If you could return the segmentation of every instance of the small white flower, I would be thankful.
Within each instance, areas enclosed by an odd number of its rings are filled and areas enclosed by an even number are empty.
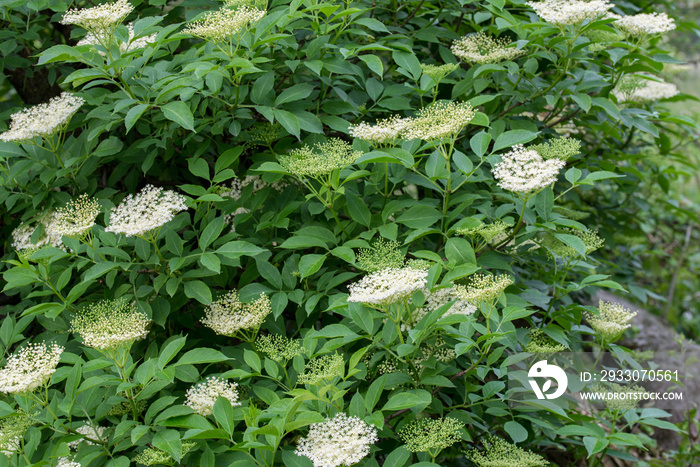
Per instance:
[[[387,119],[379,120],[376,124],[372,125],[364,122],[349,127],[350,135],[355,138],[358,138],[373,144],[390,144],[395,142],[400,137],[401,133],[410,122],[410,118],[403,118],[396,115]]]
[[[111,211],[109,225],[105,228],[105,232],[112,232],[128,236],[141,236],[162,226],[173,219],[176,213],[187,209],[185,202],[185,197],[172,191],[165,191],[160,187],[154,187],[148,184],[136,195],[129,194],[119,205]]]
[[[84,344],[90,347],[102,350],[116,348],[124,344],[145,338],[148,333],[148,326],[151,322],[145,314],[137,310],[135,306],[122,299],[115,300],[105,300],[89,306],[75,317],[71,323],[71,331],[80,334]]]
[[[357,417],[349,417],[344,413],[338,413],[335,417],[324,422],[310,425],[308,437],[299,440],[295,454],[307,457],[313,462],[314,467],[331,467],[350,466],[359,462],[369,454],[371,445],[378,441],[377,429]]]
[[[73,461],[71,458],[67,457],[59,457],[57,462],[56,467],[81,467],[81,463]]]
[[[511,60],[525,53],[526,51],[509,46],[510,42],[504,38],[500,38],[496,39],[482,32],[454,40],[451,50],[454,55],[466,62],[480,64],[495,63],[506,60]]]
[[[120,43],[119,47],[122,54],[127,52],[146,47],[146,45],[155,41],[156,34],[135,38],[134,28],[132,24],[127,24],[128,36],[127,42]],[[106,48],[109,44],[110,38],[103,34],[88,32],[88,34],[76,44],[76,46],[89,45],[101,45]],[[99,51],[100,55],[106,55],[105,52]]]
[[[633,312],[622,305],[618,303],[600,301],[598,309],[599,313],[595,315],[591,313],[586,313],[585,315],[589,323],[604,344],[608,344],[613,342],[619,338],[623,331],[631,326],[630,322],[637,314],[637,312]]]
[[[265,12],[254,7],[243,5],[236,9],[231,9],[223,8],[217,11],[206,13],[201,20],[195,21],[185,28],[182,33],[194,36],[212,42],[229,42],[233,36],[238,34],[249,25],[259,21],[265,14]]]
[[[415,291],[425,286],[428,271],[423,269],[406,268],[389,268],[376,272],[364,277],[359,281],[348,287],[350,295],[347,301],[363,303],[371,306],[382,307],[408,299]]]
[[[462,102],[438,102],[419,110],[417,116],[410,119],[402,132],[403,139],[421,139],[427,141],[442,140],[455,137],[460,133],[475,116],[475,112],[470,103]]]
[[[49,102],[19,111],[11,116],[11,122],[9,130],[0,134],[0,140],[6,142],[19,142],[28,141],[38,137],[46,137],[52,135],[65,127],[71,118],[84,103],[84,99],[71,93],[63,92],[60,96],[53,98]]]
[[[605,17],[614,5],[605,0],[544,0],[540,1],[530,1],[526,4],[534,9],[539,16],[546,21],[556,26],[561,27],[580,24],[587,20],[593,20]]]
[[[675,84],[650,80],[641,80],[637,86],[627,92],[614,92],[619,102],[624,102],[628,101],[642,103],[654,102],[663,99],[667,99],[676,96],[680,92]]]
[[[118,0],[113,3],[105,3],[94,7],[82,9],[73,9],[66,11],[60,23],[66,25],[72,24],[80,26],[94,33],[101,34],[107,34],[114,30],[133,10],[133,6],[126,0]]]
[[[212,329],[218,334],[232,337],[242,330],[257,330],[263,323],[272,310],[270,300],[263,292],[258,299],[250,303],[241,303],[237,291],[230,291],[219,299],[211,303],[205,310],[205,317],[200,321],[206,326]]]
[[[417,308],[412,312],[409,323],[401,325],[402,331],[406,331],[413,328],[422,318],[453,300],[454,302],[451,307],[441,315],[444,317],[461,314],[464,315],[471,315],[476,311],[476,307],[466,300],[459,298],[454,287],[444,287],[431,292],[426,288],[421,289],[425,297],[425,303],[423,307]]]
[[[96,199],[88,197],[86,193],[70,201],[63,207],[56,210],[52,213],[45,227],[45,231],[51,243],[60,243],[62,236],[66,236],[75,238],[80,237],[88,233],[95,224],[95,220],[100,210],[100,206]]]
[[[107,428],[100,426],[94,426],[87,424],[78,427],[75,431],[80,434],[89,439],[80,439],[67,443],[67,446],[72,450],[77,450],[80,444],[84,442],[88,445],[95,445],[96,443],[90,440],[101,441]]]
[[[64,348],[54,343],[48,345],[44,343],[31,343],[8,357],[5,368],[0,371],[0,392],[13,394],[30,392],[48,382],[55,371]]]
[[[647,35],[656,35],[665,33],[676,29],[676,25],[674,19],[669,17],[666,13],[642,13],[640,14],[632,15],[621,17],[613,24],[625,35],[633,37],[643,37]]]
[[[467,285],[455,285],[455,295],[458,297],[471,303],[491,302],[500,297],[503,291],[514,282],[511,277],[505,274],[497,275],[475,274],[470,277]]]
[[[207,416],[212,414],[213,407],[218,397],[223,397],[229,400],[232,406],[240,406],[237,382],[229,382],[224,379],[216,377],[209,377],[203,382],[197,384],[189,389],[186,394],[186,400],[184,405],[203,416]]]
[[[505,190],[521,193],[527,193],[544,188],[556,182],[559,172],[565,165],[564,161],[556,158],[544,160],[536,150],[526,149],[521,145],[515,145],[510,152],[502,156],[502,161],[494,166],[493,171],[494,178],[498,179],[498,186]]]

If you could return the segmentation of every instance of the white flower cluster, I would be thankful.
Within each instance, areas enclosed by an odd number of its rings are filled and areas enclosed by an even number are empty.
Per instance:
[[[373,144],[392,144],[399,138],[407,140],[414,139],[421,139],[427,141],[438,141],[456,137],[474,117],[476,112],[469,103],[463,102],[441,101],[419,110],[415,117],[403,118],[396,115],[392,117],[378,121],[374,126],[363,122],[349,127],[351,136],[364,140]]]
[[[213,407],[217,399],[221,397],[228,399],[232,406],[240,406],[238,388],[238,384],[218,377],[209,377],[203,382],[197,384],[189,389],[186,394],[186,400],[184,404],[200,415],[207,416],[212,414]]]
[[[55,371],[64,348],[54,343],[48,345],[44,343],[31,343],[8,357],[5,368],[0,371],[0,392],[13,394],[30,392],[49,381]]]
[[[342,378],[344,374],[345,364],[343,357],[337,353],[325,355],[311,359],[305,366],[304,373],[298,376],[298,383],[305,384],[325,386],[336,377]]]
[[[357,302],[381,308],[408,299],[415,291],[425,287],[428,273],[425,269],[406,268],[389,268],[376,272],[364,277],[359,281],[348,286],[350,294],[347,302]]]
[[[74,24],[82,27],[96,34],[108,34],[116,28],[133,10],[133,6],[126,0],[118,0],[113,3],[105,3],[94,7],[82,9],[73,9],[66,11],[60,23],[65,25]]]
[[[545,188],[555,182],[560,171],[565,165],[564,161],[556,158],[544,160],[537,151],[530,149],[525,149],[523,145],[516,145],[509,152],[502,156],[502,161],[494,166],[493,175],[499,181],[498,186],[505,190],[521,193],[527,193]]]
[[[200,321],[206,326],[212,329],[218,334],[231,337],[242,330],[256,330],[260,327],[272,310],[270,301],[266,294],[262,293],[259,298],[251,303],[242,303],[236,291],[232,290],[217,300],[211,303],[205,310],[205,317]]]
[[[676,29],[676,25],[674,19],[669,17],[666,13],[642,13],[640,14],[632,15],[621,17],[614,23],[615,27],[628,37],[644,37],[648,35],[656,35],[665,33]]]
[[[248,175],[242,179],[234,179],[231,183],[230,187],[222,190],[219,195],[223,197],[229,197],[236,201],[241,198],[243,189],[249,185],[253,185],[253,191],[256,192],[264,188],[268,185],[260,176],[254,175]],[[288,184],[282,180],[271,184],[269,186],[281,193]]]
[[[289,156],[282,156],[278,159],[286,171],[300,178],[307,178],[305,177],[317,178],[325,176],[336,170],[342,169],[354,163],[364,153],[354,150],[350,144],[338,138],[331,138],[327,142],[317,143],[313,146],[305,145],[301,148],[294,149],[290,151]]]
[[[534,9],[538,15],[547,22],[559,27],[563,27],[573,25],[578,25],[587,20],[594,20],[606,16],[608,12],[614,5],[605,0],[544,0],[540,1],[530,1],[526,4]]]
[[[33,243],[32,238],[38,226],[30,223],[22,225],[12,232],[12,246],[18,251],[33,251],[48,245],[58,248],[65,249],[62,243],[62,236],[77,238],[86,235],[95,224],[95,219],[99,213],[100,207],[96,200],[84,194],[70,201],[63,207],[52,212],[48,212],[40,217],[39,222],[43,227],[43,234]]]
[[[56,467],[81,467],[81,463],[73,461],[71,458],[67,457],[59,457],[57,461]]]
[[[625,308],[622,304],[600,301],[598,309],[599,313],[596,315],[589,313],[585,315],[589,323],[604,344],[608,344],[613,342],[619,338],[623,331],[631,326],[630,322],[638,313]]]
[[[21,447],[22,436],[18,435],[14,435],[6,438],[6,440],[0,441],[0,453],[11,459],[15,452],[19,451]],[[0,432],[0,438],[4,438],[6,437],[4,433]]]
[[[526,51],[509,46],[510,44],[508,40],[504,38],[494,38],[482,32],[474,34],[455,40],[451,49],[453,54],[465,62],[478,64],[497,63],[506,60],[511,60],[525,53]]]
[[[457,69],[459,65],[455,63],[451,63],[440,65],[428,64],[424,64],[422,63],[420,64],[423,74],[431,78],[435,83],[439,83],[448,75]]]
[[[21,448],[21,442],[28,427],[32,425],[31,420],[25,415],[16,413],[9,416],[3,417],[0,421],[0,453],[10,458]]]
[[[47,103],[41,104],[19,111],[11,116],[10,129],[0,135],[0,141],[9,142],[19,142],[32,140],[36,137],[47,137],[64,128],[71,118],[84,103],[84,99],[71,93],[63,92],[60,96],[53,98]]]
[[[412,328],[425,316],[443,306],[449,302],[454,301],[452,305],[447,311],[443,313],[442,317],[460,314],[465,315],[471,315],[476,311],[476,307],[467,301],[458,297],[454,287],[446,287],[435,290],[431,292],[425,286],[422,290],[426,298],[424,306],[416,309],[411,313],[410,323],[400,325],[403,332]]]
[[[462,299],[467,300],[472,303],[491,302],[499,298],[502,292],[513,283],[511,277],[505,274],[499,275],[475,274],[471,276],[467,285],[455,285],[455,294]]]
[[[233,36],[238,34],[249,25],[258,21],[265,15],[265,12],[253,7],[244,5],[234,10],[225,8],[213,12],[209,12],[200,20],[192,22],[189,26],[183,29],[182,33],[194,36],[212,42],[229,42]]]
[[[100,210],[100,206],[96,199],[90,197],[86,194],[82,194],[77,198],[70,201],[63,207],[56,210],[49,216],[45,229],[47,236],[48,234],[50,244],[59,243],[63,235],[74,238],[77,238],[87,234],[95,224],[95,220]]]
[[[134,28],[132,24],[127,24],[128,36],[127,42],[119,43],[119,49],[122,54],[127,52],[146,47],[146,45],[155,41],[156,34],[135,38]],[[89,45],[100,45],[106,48],[109,46],[110,38],[104,34],[88,32],[88,34],[76,44],[76,46]],[[99,54],[104,56],[106,52],[99,51]]]
[[[616,92],[615,94],[619,102],[631,101],[634,102],[643,103],[654,102],[663,99],[667,99],[676,96],[680,92],[675,84],[649,80],[644,80],[630,92],[626,93],[620,93]]]
[[[148,326],[151,322],[145,314],[137,310],[135,306],[124,299],[106,300],[89,306],[71,321],[71,331],[80,334],[84,344],[90,347],[102,350],[117,348],[121,345],[145,338],[148,333]]]
[[[27,250],[32,251],[43,247],[49,244],[49,238],[45,235],[39,238],[36,243],[32,242],[31,238],[36,230],[36,226],[32,224],[24,224],[17,228],[12,233],[12,247],[19,251]],[[52,244],[51,246],[59,247],[61,245],[56,245]]]
[[[401,135],[403,131],[410,122],[410,118],[403,118],[396,115],[387,119],[383,119],[378,121],[373,125],[363,122],[349,127],[350,135],[355,138],[358,138],[373,144],[393,144]]]
[[[88,445],[96,445],[95,441],[102,441],[105,432],[107,428],[98,425],[94,426],[86,424],[77,428],[75,431],[79,434],[89,439],[80,439],[67,443],[67,446],[72,450],[77,450],[80,444],[84,442]]]
[[[112,209],[110,216],[109,226],[105,228],[105,232],[112,232],[128,236],[142,236],[149,232],[162,226],[173,219],[176,213],[187,209],[185,202],[185,197],[172,191],[165,191],[160,187],[155,187],[151,185],[147,185],[136,195],[129,194],[116,208]]]
[[[402,135],[404,139],[421,139],[426,141],[443,140],[447,138],[456,137],[475,116],[475,112],[470,103],[448,101],[450,102],[438,102],[419,110],[417,116],[410,119],[404,130]]]
[[[350,466],[359,462],[369,454],[371,445],[378,441],[377,430],[373,425],[368,424],[357,417],[350,417],[341,412],[331,419],[327,419],[325,422],[312,424],[307,437],[300,440],[295,451],[296,455],[308,457],[313,463],[314,467],[331,467]]]

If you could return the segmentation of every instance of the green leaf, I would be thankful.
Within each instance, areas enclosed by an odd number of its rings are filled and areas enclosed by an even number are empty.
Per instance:
[[[400,215],[396,220],[396,222],[403,224],[412,229],[421,229],[430,227],[442,218],[442,214],[434,208],[423,204],[419,204],[414,206],[413,206]]]
[[[301,274],[302,279],[310,276],[317,272],[321,268],[325,261],[327,255],[314,254],[310,254],[302,257],[299,263],[299,270]]]
[[[411,456],[411,452],[407,450],[405,446],[400,446],[390,453],[386,458],[383,464],[383,467],[403,467]]]
[[[449,238],[445,246],[445,254],[448,260],[451,265],[460,265],[465,264],[476,265],[476,259],[475,254],[471,245],[466,239],[457,237]]]
[[[161,110],[167,119],[177,123],[186,129],[193,131],[195,130],[194,125],[194,120],[193,115],[188,105],[181,101],[174,101],[168,103],[161,107]]]
[[[295,136],[299,139],[300,137],[300,125],[298,119],[291,113],[285,110],[277,109],[272,109],[276,120],[291,134]]]
[[[417,413],[424,409],[432,400],[431,394],[425,390],[419,389],[417,390],[412,390],[409,392],[404,392],[396,393],[389,397],[388,401],[382,409],[382,411],[397,411],[405,409],[411,409]]]
[[[217,249],[216,253],[231,259],[235,259],[244,256],[250,256],[254,257],[266,251],[266,250],[245,241],[233,241],[225,244]]]
[[[156,433],[153,439],[152,444],[156,447],[170,454],[177,463],[182,459],[182,446],[179,434],[176,430],[166,429]]]
[[[192,174],[205,179],[209,180],[210,175],[210,171],[209,166],[205,160],[200,158],[198,159],[192,159],[187,160],[189,170]]]
[[[592,104],[592,100],[589,95],[580,93],[581,94],[573,94],[572,98],[579,106],[583,110],[587,113],[590,109]]]
[[[537,213],[545,222],[550,220],[550,216],[554,205],[554,199],[553,190],[551,186],[546,188],[537,194],[535,200],[535,205]]]
[[[368,68],[376,74],[377,74],[380,79],[382,79],[384,71],[384,67],[383,63],[381,59],[375,55],[367,54],[363,55],[359,55],[358,58],[367,65]]]
[[[244,361],[256,372],[260,373],[262,369],[262,366],[260,358],[257,353],[251,350],[245,348],[244,353]]]
[[[396,64],[411,74],[414,80],[418,80],[422,73],[420,62],[413,53],[396,50],[392,52],[392,56]]]
[[[150,106],[146,104],[138,104],[130,109],[127,113],[125,117],[125,126],[128,134],[130,130],[136,123],[143,114]]]
[[[172,340],[161,349],[158,359],[158,367],[162,369],[173,359],[186,343],[186,336],[181,336],[183,337],[178,337]]]
[[[312,85],[305,83],[301,84],[297,84],[286,89],[280,93],[277,97],[275,101],[275,106],[279,106],[288,102],[292,102],[304,99],[310,96],[313,91],[314,87]],[[280,119],[279,118],[276,114],[276,118]]]
[[[609,441],[607,439],[603,438],[584,437],[583,440],[584,445],[588,453],[588,458],[602,451],[609,445]]]
[[[217,274],[219,274],[221,270],[221,262],[217,256],[213,253],[203,253],[199,259],[200,262],[204,267]]]
[[[229,360],[224,354],[217,350],[205,347],[200,347],[186,352],[178,361],[175,365],[177,366],[184,365],[188,365],[206,363],[222,363]]]
[[[280,290],[283,288],[282,276],[278,269],[268,261],[264,260],[260,258],[256,258],[256,264],[259,272],[275,289]]]
[[[200,236],[199,241],[199,247],[204,251],[212,243],[219,237],[225,226],[225,221],[223,216],[221,216],[216,218],[204,228]]]
[[[519,423],[515,421],[509,421],[504,424],[504,429],[508,434],[514,443],[517,444],[522,442],[526,440],[528,436],[527,430]]]
[[[537,137],[538,133],[526,130],[517,129],[505,132],[499,135],[496,139],[492,152],[498,151],[504,148],[510,148],[518,144],[524,144],[531,141]]]
[[[353,193],[347,193],[346,196],[348,215],[357,222],[366,227],[370,227],[371,217],[371,213],[365,201],[364,201],[358,196]]]
[[[86,271],[83,280],[87,282],[90,282],[103,275],[117,266],[117,263],[107,261],[96,264]]]
[[[581,238],[571,234],[555,233],[555,237],[567,245],[575,249],[582,257],[586,258],[586,247]]]
[[[271,71],[264,74],[255,80],[251,92],[251,100],[256,104],[263,104],[269,101],[271,102],[271,94],[273,90],[274,82],[274,72]]]
[[[219,396],[215,402],[212,409],[212,414],[218,423],[229,435],[233,435],[235,424],[233,409],[229,400],[224,397]]]
[[[207,305],[212,302],[212,297],[211,292],[208,286],[203,282],[199,280],[185,282],[184,287],[185,295],[189,298],[193,298],[203,304]]]

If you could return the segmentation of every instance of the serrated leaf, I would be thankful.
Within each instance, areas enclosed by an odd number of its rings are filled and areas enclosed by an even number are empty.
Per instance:
[[[297,84],[286,89],[279,94],[275,100],[275,106],[279,106],[284,104],[288,102],[292,102],[304,99],[311,95],[313,91],[314,87],[312,85],[305,83]]]
[[[179,462],[182,457],[182,443],[179,434],[176,430],[166,429],[156,433],[153,439],[152,444],[156,447],[170,454],[176,462]]]
[[[212,297],[211,292],[208,286],[204,282],[197,280],[185,282],[184,287],[185,295],[189,298],[193,298],[203,304],[207,305],[212,302]]]
[[[380,79],[382,79],[384,71],[384,67],[383,63],[381,59],[375,55],[367,54],[363,55],[359,55],[358,58],[367,65],[368,68],[376,74],[377,74]]]
[[[316,273],[321,267],[325,261],[326,257],[325,255],[314,254],[310,254],[302,257],[299,263],[299,270],[301,274],[302,279],[310,276]]]
[[[291,113],[285,110],[277,109],[272,109],[276,120],[291,134],[299,138],[300,136],[300,125],[298,119]]]
[[[194,125],[194,120],[193,115],[188,105],[181,101],[174,101],[168,103],[161,107],[161,110],[167,119],[177,123],[186,129],[193,131],[195,130]]]
[[[531,141],[537,137],[538,133],[526,130],[522,130],[518,129],[505,132],[499,135],[496,139],[492,152],[495,152],[505,148],[510,148],[518,144],[524,144]]]

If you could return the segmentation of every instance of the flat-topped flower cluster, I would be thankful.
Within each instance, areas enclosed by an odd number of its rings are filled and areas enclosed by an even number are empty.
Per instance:
[[[52,135],[63,129],[78,110],[85,102],[84,98],[64,91],[60,96],[53,98],[49,102],[24,109],[11,115],[10,129],[0,134],[0,141],[9,142],[26,142],[38,137],[44,138]]]

